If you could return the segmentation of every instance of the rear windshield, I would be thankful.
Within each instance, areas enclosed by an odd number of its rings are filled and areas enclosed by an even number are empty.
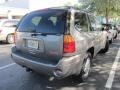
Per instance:
[[[18,29],[19,32],[29,32],[33,33],[31,32],[42,33],[46,33],[50,34],[54,33],[59,34],[64,33],[64,32],[66,28],[66,20],[67,12],[64,10],[51,10],[47,9],[49,10],[42,10],[31,13],[27,15],[23,18],[19,24]]]

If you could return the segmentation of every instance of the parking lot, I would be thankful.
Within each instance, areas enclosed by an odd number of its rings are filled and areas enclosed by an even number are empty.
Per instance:
[[[109,51],[105,54],[101,55],[97,55],[94,60],[94,61],[91,74],[86,82],[80,82],[77,80],[78,78],[76,80],[70,77],[63,79],[57,80],[59,79],[54,79],[51,77],[46,76],[33,72],[34,73],[28,72],[26,72],[25,68],[23,68],[13,62],[10,55],[11,48],[13,45],[6,44],[4,43],[0,43],[0,90],[120,90],[120,60],[119,62],[120,54],[120,49],[119,51],[120,43],[120,34],[117,39],[110,45],[110,47]]]

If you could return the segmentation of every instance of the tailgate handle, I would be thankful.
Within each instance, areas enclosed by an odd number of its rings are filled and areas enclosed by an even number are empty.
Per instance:
[[[33,33],[35,34],[31,34],[31,36],[37,36],[38,35],[47,36],[47,34],[39,33]]]

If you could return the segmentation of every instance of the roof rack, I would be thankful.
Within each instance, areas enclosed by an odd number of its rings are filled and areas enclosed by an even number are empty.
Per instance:
[[[56,7],[51,7],[49,8],[56,9],[68,9],[66,10],[70,9],[74,9],[74,7],[72,6],[60,6]]]

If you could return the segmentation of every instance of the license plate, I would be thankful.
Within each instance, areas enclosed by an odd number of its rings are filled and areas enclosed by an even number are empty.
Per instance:
[[[38,41],[32,40],[28,40],[27,43],[27,47],[29,48],[38,49]]]

